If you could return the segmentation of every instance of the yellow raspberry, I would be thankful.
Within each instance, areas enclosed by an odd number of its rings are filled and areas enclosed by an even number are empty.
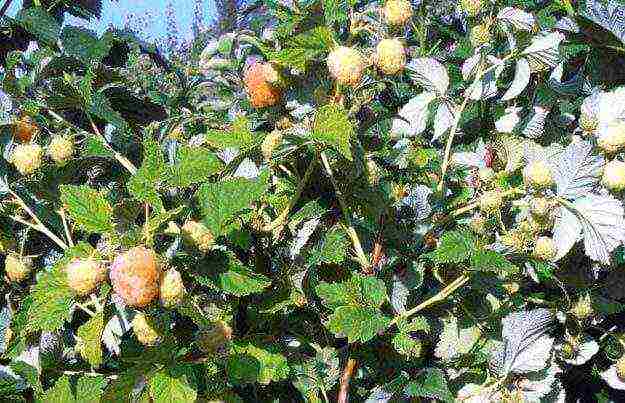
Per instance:
[[[65,164],[71,157],[74,151],[74,143],[71,137],[67,136],[56,136],[53,137],[49,146],[48,147],[48,153],[52,159],[56,164],[61,165]]]
[[[206,252],[210,250],[214,243],[215,239],[211,231],[203,224],[199,222],[192,220],[187,220],[182,228],[182,232],[187,242],[196,247],[202,252]]]
[[[539,218],[543,218],[547,216],[550,212],[551,204],[548,198],[542,197],[536,197],[529,200],[529,205],[530,213],[535,216]]]
[[[403,44],[397,37],[392,39],[384,39],[379,42],[376,48],[376,52],[374,58],[376,66],[384,73],[388,75],[393,75],[402,71],[406,63],[406,52]]]
[[[599,122],[597,118],[595,117],[589,116],[583,113],[580,115],[579,122],[579,127],[586,133],[594,133],[598,127]]]
[[[500,240],[501,240],[502,244],[508,247],[517,253],[523,253],[526,249],[528,245],[528,241],[526,236],[520,231],[516,230],[512,230],[502,236]]]
[[[605,152],[610,154],[615,153],[620,150],[625,146],[625,121],[620,120],[616,120],[607,125],[607,126],[598,139],[598,144],[601,149]]]
[[[551,169],[547,163],[543,161],[534,161],[527,166],[524,170],[523,174],[526,185],[531,186],[537,189],[543,189],[552,186],[554,182],[552,173]]]
[[[155,346],[161,342],[162,336],[155,321],[144,314],[139,312],[134,317],[132,321],[132,329],[138,341],[142,344],[150,347]]]
[[[557,248],[552,238],[544,236],[537,238],[534,248],[533,254],[536,258],[549,261],[554,259],[557,254]]]
[[[460,9],[466,13],[471,16],[475,16],[481,12],[483,7],[483,0],[461,0],[460,5]]]
[[[32,258],[19,255],[15,253],[11,253],[6,256],[5,261],[5,271],[10,281],[15,282],[20,282],[26,279],[30,274],[33,268],[33,263]]]
[[[41,166],[43,152],[42,147],[37,144],[20,144],[15,147],[11,156],[11,161],[22,175],[27,175],[32,173]]]
[[[625,189],[625,162],[614,160],[607,163],[604,167],[603,171],[602,184],[607,188],[613,191],[619,192]]]
[[[83,296],[88,295],[94,291],[98,285],[100,283],[106,279],[106,269],[102,263],[94,259],[75,259],[66,266],[65,271],[69,287],[77,294]]]
[[[198,333],[197,344],[198,348],[205,354],[221,354],[225,353],[228,343],[232,337],[232,328],[222,321],[219,321],[203,329]]]
[[[180,273],[174,269],[170,269],[163,273],[160,283],[160,298],[163,305],[169,308],[179,305],[182,301],[186,293],[186,289],[182,280]]]
[[[490,31],[490,26],[487,24],[480,24],[475,26],[471,29],[470,36],[470,40],[472,45],[476,48],[487,43],[491,42],[492,38],[492,35]]]
[[[110,269],[110,276],[113,288],[118,295],[124,300],[127,305],[134,307],[143,307],[148,305],[157,297],[159,290],[158,282],[161,273],[160,266],[154,251],[143,247],[135,247],[122,254],[118,255],[113,262]]]
[[[616,365],[616,372],[618,377],[623,381],[625,381],[625,355],[624,355],[617,360]]]
[[[248,93],[252,107],[257,108],[262,108],[272,106],[278,103],[281,98],[281,90],[276,85],[279,76],[277,71],[269,63],[255,62],[247,69],[244,75],[244,83]]]
[[[413,14],[413,10],[410,1],[406,0],[388,0],[385,4],[383,9],[383,13],[385,20],[388,25],[396,26],[403,25],[411,18]]]
[[[500,191],[494,190],[485,192],[480,198],[479,201],[479,207],[481,211],[487,213],[492,214],[500,211],[500,209],[503,203],[503,199]]]
[[[330,74],[339,84],[353,86],[357,85],[360,81],[365,67],[365,62],[361,54],[357,49],[341,46],[330,52],[327,58],[327,63]]]
[[[273,152],[282,142],[283,138],[283,134],[278,130],[274,130],[267,135],[262,142],[261,149],[263,156],[266,161],[270,161],[272,157]]]

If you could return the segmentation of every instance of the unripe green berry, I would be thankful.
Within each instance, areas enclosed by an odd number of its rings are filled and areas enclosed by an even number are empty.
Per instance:
[[[478,47],[492,41],[492,36],[489,24],[480,24],[475,26],[471,29],[470,36],[470,40],[473,47]]]
[[[595,132],[598,127],[599,122],[597,118],[595,117],[589,116],[583,113],[580,115],[579,122],[579,127],[586,133],[587,133],[591,134]]]
[[[202,252],[206,252],[210,250],[214,243],[215,239],[211,231],[203,224],[199,222],[192,220],[187,220],[183,226],[182,231],[183,235],[188,242],[198,248]]]
[[[552,238],[543,236],[536,240],[533,252],[534,257],[540,259],[549,261],[554,259],[557,254],[557,247],[554,242]]]
[[[481,12],[483,8],[483,0],[461,0],[460,5],[460,9],[466,13],[471,16],[475,16]]]
[[[140,312],[138,312],[134,317],[132,321],[132,329],[139,342],[144,345],[150,347],[155,346],[162,341],[162,336],[155,321],[155,320]]]
[[[100,283],[105,280],[107,272],[103,264],[93,259],[75,259],[67,265],[65,269],[68,286],[78,295],[83,296],[88,295],[94,291],[98,285]]]
[[[170,269],[163,273],[160,283],[160,300],[164,306],[170,308],[179,305],[183,300],[186,293],[186,289],[182,280],[180,273],[174,269]]]
[[[20,282],[27,278],[30,274],[33,268],[33,263],[32,258],[19,255],[15,253],[11,253],[6,256],[5,261],[5,271],[10,281],[15,282]]]
[[[52,138],[52,139],[48,148],[48,153],[54,162],[59,165],[63,165],[71,158],[74,151],[74,143],[71,137],[67,136],[56,136]]]
[[[588,294],[580,298],[576,303],[571,310],[572,315],[576,317],[578,320],[582,321],[588,319],[594,312],[592,305],[592,302]]]
[[[602,184],[607,188],[613,191],[618,192],[625,190],[625,162],[614,160],[609,162],[604,166],[602,180]]]
[[[534,216],[540,218],[544,218],[548,216],[550,212],[551,208],[551,204],[548,198],[542,197],[534,197],[529,201],[529,205],[530,213]]]

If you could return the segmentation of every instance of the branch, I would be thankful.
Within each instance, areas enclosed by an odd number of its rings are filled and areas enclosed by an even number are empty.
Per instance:
[[[340,387],[338,396],[337,403],[348,403],[349,384],[352,376],[357,365],[356,359],[349,358],[347,362],[343,373],[340,382]]]

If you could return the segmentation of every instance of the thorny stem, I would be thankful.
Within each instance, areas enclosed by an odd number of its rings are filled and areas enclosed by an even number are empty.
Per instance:
[[[347,362],[343,373],[340,382],[340,387],[338,396],[337,403],[348,403],[349,384],[352,376],[357,364],[356,360],[350,357]]]
[[[459,110],[456,112],[454,122],[447,139],[442,166],[440,180],[436,190],[439,192],[443,192],[445,176],[449,166],[452,146],[462,115],[467,105],[473,89],[477,82],[481,80],[484,76],[501,65],[516,55],[512,53],[511,54],[503,58],[500,63],[494,65],[482,71],[482,61],[479,61],[478,70],[474,79],[473,83],[469,86],[465,92],[464,98]]]
[[[59,209],[58,214],[60,215],[64,229],[66,238],[70,246],[73,247],[75,246],[69,228],[66,218],[64,208],[60,208],[62,209]]]
[[[424,309],[436,303],[444,301],[447,297],[460,288],[469,280],[469,276],[465,274],[459,277],[443,289],[438,293],[427,300],[423,302],[417,306],[398,315],[389,323],[389,327],[398,323],[400,320],[409,318],[410,317]]]
[[[305,172],[304,176],[299,183],[296,192],[294,196],[289,203],[279,215],[270,223],[263,228],[264,231],[269,232],[283,225],[287,218],[290,212],[299,200],[306,186],[316,164],[316,160],[312,160]]]
[[[371,266],[365,253],[356,231],[352,224],[347,204],[334,176],[325,152],[321,152],[320,156],[325,170],[329,177],[332,183],[339,201],[345,222],[345,229],[352,242],[358,260],[365,272],[370,272]]]
[[[34,213],[26,204],[21,197],[14,192],[10,188],[8,191],[15,200],[15,201],[19,206],[22,209],[29,215],[34,222],[34,224],[30,222],[24,220],[19,217],[15,216],[10,217],[15,221],[21,223],[30,227],[46,235],[60,247],[65,250],[68,249],[68,245],[57,236],[49,229],[44,225]]]

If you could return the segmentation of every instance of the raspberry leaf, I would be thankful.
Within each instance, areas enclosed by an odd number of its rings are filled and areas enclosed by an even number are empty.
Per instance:
[[[71,219],[83,229],[88,232],[102,233],[113,231],[113,211],[111,206],[107,200],[97,191],[87,186],[62,185],[60,188],[61,196],[61,200],[68,212]]]
[[[264,385],[286,379],[289,375],[290,371],[287,360],[280,352],[280,349],[274,345],[263,343],[258,345],[250,342],[237,342],[232,347],[232,351],[226,365],[226,370],[234,384],[244,384],[257,382]]]
[[[79,339],[78,343],[79,347],[79,351],[81,355],[92,367],[97,368],[102,362],[102,354],[101,341],[104,328],[104,316],[103,312],[99,312],[88,320],[85,324],[78,328],[77,335]]]
[[[90,403],[100,401],[100,398],[103,394],[103,390],[107,383],[106,379],[102,376],[89,376],[85,375],[78,379],[76,386],[76,403]]]
[[[353,126],[347,115],[347,111],[342,106],[335,104],[329,104],[318,109],[315,115],[312,136],[313,139],[327,145],[335,147],[347,160],[352,160],[351,147],[351,141],[355,136],[355,131]]]
[[[174,367],[160,370],[150,376],[148,380],[150,395],[155,403],[188,402],[192,402],[196,400],[197,395],[197,391],[190,385],[189,380],[193,377],[191,365],[179,365]]]

